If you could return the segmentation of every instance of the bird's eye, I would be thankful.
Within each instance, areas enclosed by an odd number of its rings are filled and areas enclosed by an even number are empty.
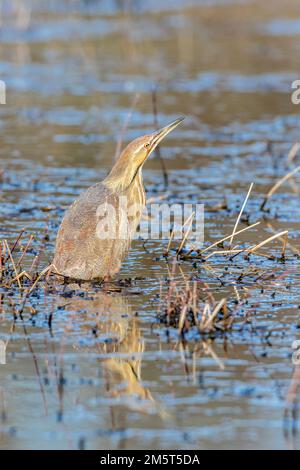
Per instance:
[[[147,149],[150,147],[150,143],[149,142],[144,144],[144,148]]]

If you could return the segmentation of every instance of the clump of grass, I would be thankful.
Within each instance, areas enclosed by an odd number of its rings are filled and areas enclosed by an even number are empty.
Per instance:
[[[217,302],[213,296],[207,297],[207,291],[199,290],[196,281],[192,281],[194,287],[191,287],[191,281],[185,281],[185,287],[179,287],[174,279],[174,273],[170,273],[168,289],[165,297],[161,294],[161,304],[157,316],[159,321],[164,324],[178,329],[178,334],[182,336],[192,328],[196,329],[202,335],[213,334],[219,331],[229,331],[236,317],[237,311],[243,304],[237,289],[237,285],[242,283],[244,277],[248,279],[247,284],[262,286],[264,282],[276,277],[276,266],[270,273],[270,267],[265,271],[251,266],[247,264],[235,281],[231,281],[235,290],[237,307],[230,308],[228,304],[233,305],[230,299],[223,298]],[[259,225],[260,220],[242,229],[237,229],[253,187],[252,182],[248,191],[239,213],[232,232],[221,239],[201,249],[193,246],[188,250],[183,250],[192,226],[194,213],[187,219],[183,227],[189,226],[176,252],[174,260],[174,266],[179,266],[180,260],[202,260],[204,267],[209,268],[209,262],[213,256],[225,256],[224,272],[218,273],[217,279],[223,284],[222,279],[228,272],[228,263],[238,256],[243,255],[245,260],[249,260],[250,256],[256,255],[270,260],[285,261],[287,247],[297,256],[298,252],[288,241],[288,229],[276,233],[271,225],[272,235],[254,244],[242,245],[235,241],[238,235]],[[281,249],[279,257],[261,250],[276,240],[281,243]],[[169,256],[173,235],[172,231],[165,255],[165,259]],[[290,177],[289,173],[286,178],[279,181],[275,190],[286,180]]]
[[[183,226],[183,228],[189,223],[188,229],[185,233],[184,237],[176,251],[177,258],[184,260],[200,259],[202,261],[206,261],[216,255],[221,255],[227,257],[231,260],[238,255],[243,254],[245,259],[249,259],[251,255],[256,254],[254,255],[274,260],[277,257],[261,251],[261,248],[276,240],[280,240],[282,248],[280,254],[277,258],[281,260],[285,260],[286,254],[286,249],[289,245],[288,240],[288,230],[284,230],[278,233],[276,233],[262,241],[246,247],[241,247],[240,243],[233,244],[234,239],[240,234],[256,227],[262,222],[258,221],[242,229],[238,230],[238,227],[244,210],[251,193],[253,186],[252,182],[243,203],[234,226],[232,233],[215,242],[204,248],[199,249],[194,243],[189,250],[183,250],[184,246],[188,240],[190,231],[191,231],[193,219],[189,217]],[[167,249],[165,253],[165,257],[168,257],[170,251],[173,235],[172,231],[169,241]]]
[[[196,328],[200,334],[208,334],[218,331],[225,331],[230,329],[232,324],[233,318],[228,307],[226,298],[216,301],[213,296],[203,299],[204,291],[199,289],[196,281],[186,283],[185,287],[179,287],[175,280],[171,278],[165,298],[161,297],[161,304],[157,315],[159,322],[178,329],[178,334],[182,336],[192,328]]]
[[[32,245],[35,239],[31,234],[26,241],[24,238],[25,230],[21,230],[15,241],[13,243],[9,243],[6,239],[0,241],[0,287],[1,287],[7,290],[17,287],[20,293],[27,295],[33,291],[40,279],[50,271],[51,265],[39,272],[38,271],[38,264],[43,248],[42,246],[37,250],[32,248]],[[25,270],[24,266],[28,267]]]

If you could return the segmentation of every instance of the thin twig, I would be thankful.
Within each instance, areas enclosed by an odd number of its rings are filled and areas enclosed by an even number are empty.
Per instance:
[[[177,251],[177,254],[180,253],[180,252],[184,245],[192,227],[193,219],[194,221],[195,212],[193,212],[188,218],[184,224],[182,228],[184,228],[187,223],[190,222],[188,229],[185,233],[185,234],[179,247]]]
[[[223,306],[226,304],[227,300],[228,299],[224,298],[223,299],[222,298],[214,309],[212,313],[209,317],[205,323],[203,327],[205,329],[210,325],[217,315]]]
[[[25,230],[26,229],[22,229],[14,243],[11,249],[9,250],[11,254],[13,253],[17,245],[23,234]],[[7,256],[6,261],[8,258]]]
[[[31,243],[34,238],[33,235],[30,235],[30,237],[25,247],[23,252],[16,265],[16,267],[19,267],[20,266],[25,255],[26,254],[29,247]]]
[[[239,223],[243,212],[248,200],[254,184],[253,181],[250,185],[249,189],[243,204],[241,208],[240,212],[237,219],[229,242],[230,247],[231,247],[233,239],[235,235],[237,227]]]
[[[250,254],[256,252],[258,249],[270,242],[278,238],[282,239],[281,238],[285,237],[284,239],[282,251],[282,252],[283,257],[285,254],[286,244],[287,240],[286,239],[288,235],[288,230],[286,230],[279,233],[275,234],[267,239],[252,247],[245,250]]]
[[[297,155],[298,152],[300,148],[300,143],[296,142],[292,147],[289,152],[287,160],[289,165],[293,160],[294,160]]]
[[[7,240],[4,240],[4,242],[8,251],[9,257],[11,261],[17,280],[20,291],[21,291],[22,288],[19,277],[18,278],[18,273],[13,259],[11,251],[7,242]]]
[[[49,272],[49,270],[53,268],[53,265],[51,264],[48,266],[43,270],[41,272],[38,276],[37,278],[29,290],[28,294],[29,293],[30,294],[34,289],[41,278],[42,277]]]
[[[202,250],[200,250],[201,255],[202,254],[207,251],[225,241],[231,238],[232,237],[232,233],[231,235],[227,236],[220,240],[219,240],[206,248]],[[235,236],[245,231],[255,227],[256,226],[260,224],[260,222],[257,222],[253,224],[240,230],[235,232],[234,236]]]
[[[285,182],[295,174],[300,171],[300,165],[299,165],[279,180],[269,191],[265,197],[263,202],[261,205],[260,209],[263,210],[265,207],[268,201],[271,197],[281,185]]]

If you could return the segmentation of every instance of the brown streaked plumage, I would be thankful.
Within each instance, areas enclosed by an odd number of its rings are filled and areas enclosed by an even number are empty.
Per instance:
[[[184,118],[179,118],[167,126],[151,134],[136,139],[127,146],[121,154],[108,176],[101,182],[89,188],[70,206],[65,215],[58,232],[54,258],[52,265],[56,272],[67,277],[83,280],[101,279],[108,280],[120,270],[121,265],[129,250],[132,238],[141,219],[141,212],[145,205],[145,193],[142,178],[142,169],[144,162],[166,135],[176,127]],[[120,214],[118,210],[124,197],[127,201],[127,207],[137,203],[141,209],[128,218],[130,223],[129,227],[123,232],[121,238],[117,236],[104,238],[101,229],[102,220],[100,214],[104,217],[103,208],[114,208],[116,212],[117,229],[121,224]]]

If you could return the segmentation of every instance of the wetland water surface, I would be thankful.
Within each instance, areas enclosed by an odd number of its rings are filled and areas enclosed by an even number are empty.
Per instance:
[[[7,105],[0,105],[1,154],[0,235],[12,246],[23,228],[27,229],[16,250],[17,260],[31,233],[36,237],[29,250],[23,267],[28,270],[36,254],[40,253],[36,272],[51,262],[56,232],[64,210],[82,190],[104,177],[112,164],[117,142],[134,100],[136,104],[123,136],[124,143],[153,128],[152,91],[156,85],[159,126],[184,113],[188,118],[160,147],[169,173],[168,201],[205,203],[205,245],[230,235],[251,181],[255,183],[239,227],[261,220],[260,225],[242,234],[237,243],[253,245],[280,231],[290,230],[285,262],[261,257],[228,259],[215,255],[207,263],[184,261],[174,274],[180,286],[192,277],[200,290],[217,299],[227,297],[238,313],[231,332],[204,339],[192,328],[179,342],[176,329],[158,323],[159,297],[165,293],[173,261],[162,258],[167,242],[135,242],[112,292],[95,285],[72,284],[46,288],[41,282],[28,299],[21,317],[14,314],[21,298],[17,282],[10,288],[1,285],[0,340],[7,342],[6,364],[0,365],[0,445],[2,449],[32,448],[141,449],[228,448],[300,448],[297,413],[299,371],[292,361],[292,343],[299,338],[300,277],[299,272],[300,197],[297,176],[274,194],[263,214],[259,208],[265,194],[287,171],[287,155],[294,142],[299,140],[299,108],[290,102],[291,81],[299,79],[300,9],[299,0],[243,1],[123,1],[29,2],[19,0],[15,9],[6,1],[1,2],[0,77],[7,84]],[[145,166],[144,177],[148,198],[166,195],[159,159],[152,158]],[[280,258],[281,246],[278,240],[262,248],[262,252]],[[300,164],[298,155],[292,165]]]

